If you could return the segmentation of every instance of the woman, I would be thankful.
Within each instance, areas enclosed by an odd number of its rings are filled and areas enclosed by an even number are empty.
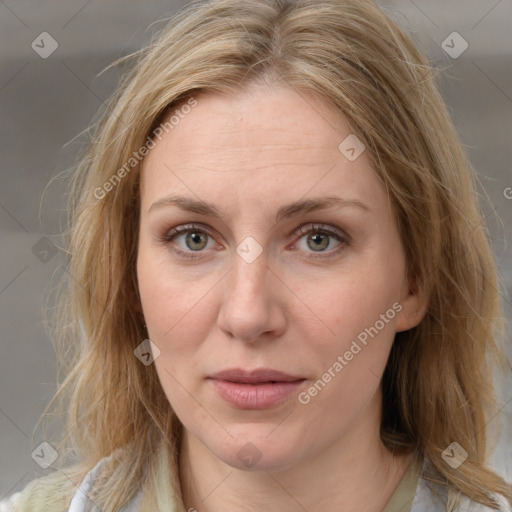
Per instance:
[[[188,511],[283,510],[353,511],[511,510],[512,487],[488,466],[488,423],[494,413],[492,371],[499,362],[499,340],[495,338],[495,319],[500,315],[496,271],[476,199],[474,176],[433,80],[433,71],[401,30],[370,2],[325,0],[216,0],[188,5],[141,56],[105,111],[90,148],[76,171],[71,204],[69,287],[62,287],[62,340],[80,345],[70,373],[57,396],[68,408],[66,437],[58,450],[60,470],[32,483],[10,499],[16,510]]]

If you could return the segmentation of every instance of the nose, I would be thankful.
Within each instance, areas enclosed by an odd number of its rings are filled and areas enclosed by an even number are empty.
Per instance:
[[[281,281],[278,275],[268,267],[264,251],[255,261],[248,263],[236,253],[234,257],[234,265],[224,281],[223,295],[218,316],[218,327],[227,335],[232,338],[249,343],[256,343],[260,341],[275,339],[282,335],[286,327],[286,288]]]

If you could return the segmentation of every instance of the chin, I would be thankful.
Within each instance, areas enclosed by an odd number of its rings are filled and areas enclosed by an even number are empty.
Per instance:
[[[300,456],[299,443],[294,441],[294,436],[284,430],[278,433],[275,425],[262,424],[256,426],[252,425],[238,426],[236,435],[231,427],[226,429],[233,435],[225,434],[222,440],[217,439],[207,445],[212,453],[226,464],[234,468],[247,471],[275,471],[287,469],[297,463]]]

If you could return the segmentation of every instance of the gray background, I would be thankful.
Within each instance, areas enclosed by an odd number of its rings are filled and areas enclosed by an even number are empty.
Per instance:
[[[96,76],[107,64],[149,42],[154,21],[169,16],[185,2],[155,1],[137,2],[72,0],[67,2],[25,0],[0,0],[0,173],[0,227],[2,243],[0,275],[0,313],[1,327],[0,391],[0,498],[22,488],[31,480],[46,473],[30,456],[44,438],[39,430],[31,441],[34,426],[56,388],[55,352],[43,326],[43,312],[52,277],[57,279],[66,260],[61,252],[53,254],[51,246],[45,246],[44,236],[58,245],[65,207],[64,184],[59,174],[71,165],[85,138],[77,136],[85,130],[94,114],[111,92],[119,76],[115,70]],[[512,0],[416,1],[379,2],[412,37],[434,63],[442,69],[442,92],[490,201],[483,204],[502,278],[502,292],[508,319],[512,318],[512,257],[511,242],[512,200],[505,197],[506,187],[512,187],[511,161],[512,79]],[[512,392],[509,380],[501,382],[505,429],[493,463],[498,470],[512,481],[511,444]],[[30,45],[41,32],[48,32],[58,43],[58,48],[48,59],[42,59]],[[459,58],[451,58],[442,49],[441,44],[454,30],[463,36],[469,47]]]

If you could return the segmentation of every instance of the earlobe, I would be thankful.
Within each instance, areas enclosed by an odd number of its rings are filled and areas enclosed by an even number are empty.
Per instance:
[[[402,305],[402,309],[397,316],[395,327],[396,332],[406,331],[415,327],[420,324],[426,313],[427,309],[427,299],[414,282],[412,285],[405,288],[405,292],[401,298],[400,303]]]
[[[395,326],[395,331],[400,332],[409,330],[419,325],[424,316],[425,316],[426,310],[422,309],[417,311],[407,311],[403,309],[398,316]]]
[[[137,316],[138,317],[141,324],[145,324],[145,320],[142,308],[142,306],[139,300],[134,300],[132,303],[132,307]]]

